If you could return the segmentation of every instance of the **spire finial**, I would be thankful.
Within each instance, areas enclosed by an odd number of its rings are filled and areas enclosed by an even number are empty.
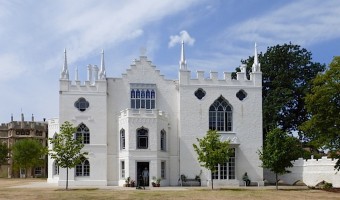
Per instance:
[[[179,64],[180,64],[180,69],[182,69],[186,70],[187,68],[187,66],[185,56],[184,46],[184,42],[182,39],[181,52],[181,56]]]
[[[68,70],[67,62],[66,47],[64,50],[64,63],[63,68],[61,74],[61,79],[69,79],[69,75]]]
[[[102,80],[106,78],[105,62],[104,59],[104,51],[102,48],[101,63],[99,74],[99,79]]]
[[[260,64],[258,60],[257,45],[255,41],[254,56],[254,62],[252,66],[252,72],[260,72]]]
[[[78,67],[76,65],[75,70],[75,81],[79,81],[78,72]]]

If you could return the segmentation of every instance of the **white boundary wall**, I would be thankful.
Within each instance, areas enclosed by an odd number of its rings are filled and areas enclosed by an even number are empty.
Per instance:
[[[292,172],[279,176],[279,180],[284,182],[284,183],[292,185],[298,181],[302,181],[308,186],[316,186],[319,182],[325,181],[333,184],[333,187],[340,187],[340,172],[336,173],[338,172],[334,169],[335,163],[338,161],[335,159],[330,159],[326,157],[322,157],[321,159],[313,159],[313,156],[311,159],[305,160],[302,157],[297,160],[292,162],[294,166],[287,169]],[[275,174],[265,168],[264,172],[264,176],[267,181],[271,183],[275,183]]]

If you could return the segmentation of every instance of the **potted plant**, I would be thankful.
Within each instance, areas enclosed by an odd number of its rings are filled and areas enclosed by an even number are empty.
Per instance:
[[[160,187],[161,178],[157,178],[156,181],[156,187]]]
[[[130,187],[135,187],[135,180],[130,180]]]
[[[161,178],[156,178],[154,175],[152,179],[154,181],[151,183],[153,187],[160,187]]]
[[[156,177],[154,175],[152,178],[153,181],[151,183],[153,187],[156,187]]]
[[[127,187],[130,187],[130,177],[127,177],[125,180],[125,185],[123,186]]]

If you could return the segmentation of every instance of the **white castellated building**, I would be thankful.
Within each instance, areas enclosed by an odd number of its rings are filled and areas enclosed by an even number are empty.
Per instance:
[[[184,46],[182,42],[178,74],[178,80],[167,80],[145,56],[140,56],[121,77],[116,78],[106,77],[104,57],[104,52],[102,52],[100,68],[94,65],[88,65],[88,78],[83,84],[78,80],[77,69],[74,82],[70,81],[66,55],[60,79],[59,119],[49,119],[49,138],[53,137],[63,122],[70,121],[77,129],[77,134],[82,135],[85,146],[82,150],[89,152],[86,160],[73,169],[69,170],[69,185],[123,185],[127,176],[136,181],[144,168],[148,168],[150,183],[153,177],[161,178],[161,186],[174,186],[179,184],[178,180],[183,174],[189,179],[194,179],[196,175],[200,175],[202,186],[209,185],[213,176],[215,186],[243,185],[242,176],[246,171],[252,181],[259,181],[263,185],[263,171],[257,152],[262,146],[262,76],[255,46],[255,59],[249,81],[246,77],[245,65],[241,65],[241,72],[237,73],[237,79],[231,79],[231,72],[224,72],[224,78],[220,80],[217,72],[210,72],[210,78],[206,77],[204,71],[198,71],[196,78],[191,78],[191,72],[186,63]],[[203,138],[209,129],[217,130],[221,136],[221,140],[230,140],[230,145],[234,150],[234,154],[227,163],[217,166],[218,172],[211,175],[209,171],[200,166],[192,144],[197,142],[196,138]],[[65,185],[66,179],[66,169],[58,168],[50,157],[49,160],[48,182],[56,182],[60,185]]]

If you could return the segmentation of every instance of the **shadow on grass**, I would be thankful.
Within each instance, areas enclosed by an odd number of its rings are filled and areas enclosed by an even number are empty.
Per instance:
[[[54,191],[91,191],[98,190],[98,188],[73,188],[71,189],[66,189],[68,190],[64,189],[57,189]]]

